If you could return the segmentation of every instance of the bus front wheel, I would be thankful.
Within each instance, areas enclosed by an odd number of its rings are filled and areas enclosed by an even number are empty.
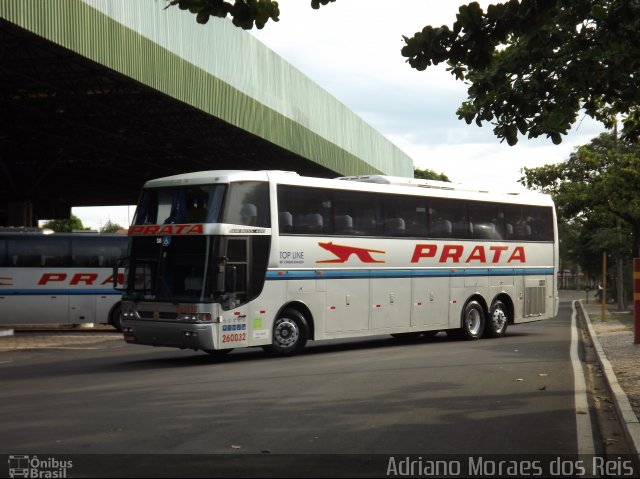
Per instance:
[[[296,310],[292,309],[285,309],[275,321],[273,326],[272,337],[272,344],[264,348],[269,352],[278,356],[291,356],[299,352],[304,348],[309,336],[309,328],[306,320],[302,314]]]
[[[121,306],[117,305],[113,310],[110,316],[109,320],[109,324],[115,328],[118,332],[122,332],[123,328],[122,324],[121,311]]]

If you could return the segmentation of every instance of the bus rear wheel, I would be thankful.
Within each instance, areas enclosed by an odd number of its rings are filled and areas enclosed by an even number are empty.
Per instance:
[[[462,315],[462,320],[461,329],[455,331],[454,335],[467,340],[475,340],[481,338],[483,334],[485,326],[485,315],[482,306],[476,301],[472,300],[466,304]]]
[[[508,310],[506,306],[502,301],[498,300],[493,303],[490,310],[488,323],[487,321],[485,334],[489,337],[495,338],[504,336],[506,332],[509,320],[508,315]]]
[[[272,344],[265,347],[265,350],[277,356],[291,356],[300,352],[304,347],[309,337],[309,329],[307,321],[301,313],[294,309],[289,308],[284,310],[274,322],[272,334]]]

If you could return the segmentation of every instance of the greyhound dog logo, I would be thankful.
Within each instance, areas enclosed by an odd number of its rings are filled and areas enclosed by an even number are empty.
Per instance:
[[[317,243],[323,248],[332,253],[337,258],[317,261],[317,263],[345,263],[354,253],[360,261],[364,263],[384,263],[384,260],[377,260],[372,257],[371,253],[377,253],[384,254],[385,251],[370,249],[334,244],[331,242],[326,243]]]

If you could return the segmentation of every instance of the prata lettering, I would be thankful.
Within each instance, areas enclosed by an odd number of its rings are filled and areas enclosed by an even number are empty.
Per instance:
[[[435,259],[440,263],[479,263],[483,264],[490,263],[495,264],[505,260],[508,263],[526,263],[525,250],[523,246],[515,246],[511,251],[509,246],[488,246],[480,245],[476,246],[468,253],[465,252],[465,245],[457,244],[443,245],[440,251],[437,244],[416,244],[410,263],[418,263],[424,259]]]
[[[108,278],[101,282],[97,283],[99,276],[97,273],[78,273],[71,275],[71,276],[65,273],[44,273],[41,277],[37,284],[39,285],[43,285],[59,283],[65,283],[68,277],[70,277],[68,284],[75,286],[82,284],[85,285],[95,285],[93,284],[107,285],[113,283],[113,275],[110,275]],[[120,272],[118,275],[118,284],[124,284],[124,275]]]
[[[204,234],[203,225],[201,224],[169,224],[167,225],[135,225],[130,227],[128,234],[131,235],[153,236],[168,235],[194,235],[198,234],[200,235]]]

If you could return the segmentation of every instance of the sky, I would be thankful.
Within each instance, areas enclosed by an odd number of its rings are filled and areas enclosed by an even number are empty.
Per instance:
[[[576,147],[587,143],[604,130],[602,125],[582,115],[559,146],[546,137],[530,140],[520,135],[518,145],[511,147],[494,136],[491,124],[480,127],[457,119],[456,110],[467,97],[465,84],[457,80],[440,65],[419,72],[410,67],[400,53],[403,44],[402,35],[410,36],[427,25],[452,25],[459,6],[468,2],[452,0],[338,0],[315,11],[310,7],[310,0],[278,0],[280,8],[280,22],[270,22],[261,30],[250,30],[253,35],[334,96],[406,153],[418,168],[427,168],[447,175],[451,181],[492,189],[521,191],[525,188],[518,182],[523,167],[535,167],[566,160]],[[73,208],[73,213],[81,218],[86,226],[98,228],[108,220],[127,226],[133,215],[133,208],[113,207],[109,208]],[[479,0],[483,8],[497,0]]]

